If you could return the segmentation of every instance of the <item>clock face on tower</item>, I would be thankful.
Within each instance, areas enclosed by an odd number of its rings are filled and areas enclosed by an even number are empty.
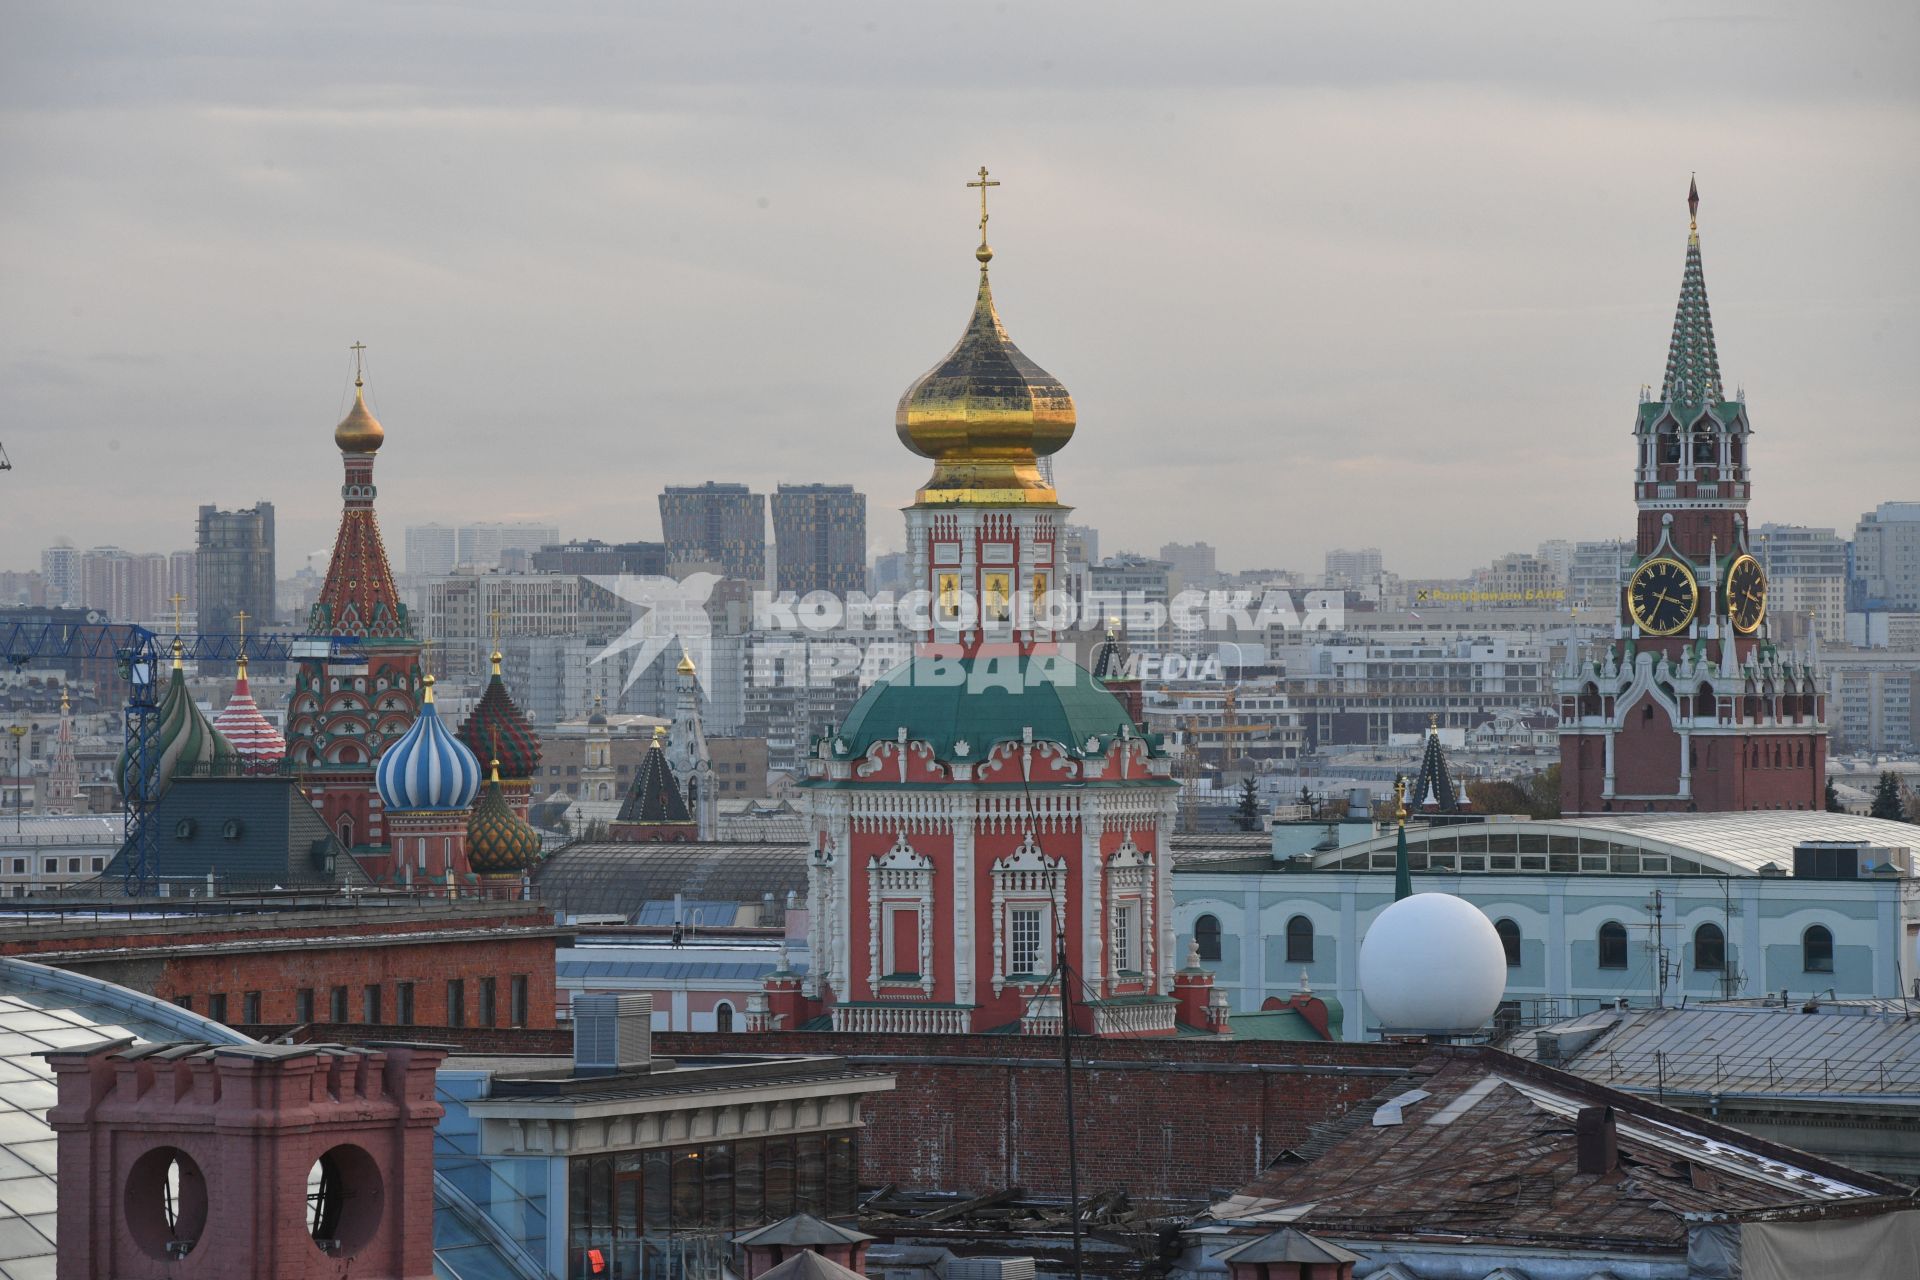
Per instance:
[[[1628,606],[1632,618],[1642,631],[1655,636],[1671,636],[1683,630],[1694,616],[1699,596],[1697,581],[1691,569],[1676,559],[1658,557],[1644,562],[1633,574],[1628,587]]]
[[[1752,555],[1743,554],[1734,560],[1728,571],[1726,589],[1728,615],[1735,629],[1742,634],[1751,634],[1757,631],[1765,616],[1767,601],[1767,587],[1764,571]]]

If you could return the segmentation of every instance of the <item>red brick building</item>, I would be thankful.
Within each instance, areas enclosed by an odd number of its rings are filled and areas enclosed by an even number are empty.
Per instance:
[[[39,921],[0,929],[0,955],[18,956],[108,981],[175,1003],[228,1025],[257,1029],[321,1022],[385,1027],[554,1027],[555,949],[570,931],[554,927],[550,913],[520,903],[456,902],[436,905],[363,907],[148,919]]]

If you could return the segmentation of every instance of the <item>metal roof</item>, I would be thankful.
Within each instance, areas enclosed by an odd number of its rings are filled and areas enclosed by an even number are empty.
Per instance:
[[[1906,1095],[1920,1102],[1920,1019],[1856,1006],[1823,1007],[1812,1013],[1796,1000],[1786,1006],[1712,1004],[1677,1008],[1602,1010],[1515,1037],[1510,1053],[1540,1060],[1542,1044],[1558,1042],[1563,1048],[1550,1064],[1616,1088],[1777,1095]]]
[[[536,893],[543,902],[569,915],[618,914],[632,921],[649,903],[670,902],[677,896],[705,902],[760,903],[766,893],[782,904],[788,891],[804,895],[807,889],[806,844],[741,844],[721,842],[597,843],[576,842],[553,853],[535,872]]]
[[[1410,848],[1432,839],[1465,839],[1473,837],[1559,837],[1614,844],[1622,850],[1681,857],[1700,862],[1708,873],[1752,876],[1770,864],[1790,873],[1794,848],[1801,843],[1825,841],[1910,849],[1920,842],[1920,833],[1910,824],[1843,813],[1777,810],[1688,814],[1621,814],[1565,819],[1506,821],[1407,829]],[[1397,835],[1390,829],[1376,837],[1315,855],[1315,868],[1327,869],[1361,852],[1393,852]],[[1580,852],[1601,852],[1583,846]]]
[[[48,845],[91,847],[114,851],[118,849],[125,837],[123,816],[119,814],[74,815],[70,816],[24,814],[0,824],[0,848],[17,850]]]

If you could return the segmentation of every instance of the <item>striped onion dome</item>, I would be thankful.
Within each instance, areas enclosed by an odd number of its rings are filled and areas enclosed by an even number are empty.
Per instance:
[[[471,870],[481,874],[511,874],[529,869],[539,862],[542,845],[540,837],[528,823],[519,817],[505,799],[500,776],[501,763],[497,758],[493,763],[491,780],[469,819],[467,830],[467,854]]]
[[[156,798],[166,790],[174,777],[184,772],[212,773],[231,766],[237,757],[235,746],[205,717],[188,690],[183,667],[181,642],[174,640],[172,677],[158,704],[153,745],[154,783],[151,797]],[[127,795],[129,782],[136,767],[132,748],[124,749],[115,767],[115,781],[123,796]]]
[[[504,779],[524,781],[533,777],[541,759],[540,739],[525,715],[508,694],[501,675],[502,655],[496,650],[492,655],[492,676],[480,700],[460,727],[459,736],[479,759],[497,758]]]
[[[286,746],[284,737],[261,712],[250,693],[246,658],[242,654],[239,658],[235,687],[229,702],[213,720],[214,727],[233,744],[240,755],[252,766],[276,766],[285,758]]]
[[[424,677],[424,699],[418,716],[407,732],[380,755],[376,770],[376,786],[385,808],[390,811],[464,810],[472,803],[480,782],[480,766],[475,756],[438,718],[432,690],[435,677]]]

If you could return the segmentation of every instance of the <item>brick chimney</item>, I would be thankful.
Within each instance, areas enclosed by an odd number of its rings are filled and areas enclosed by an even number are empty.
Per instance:
[[[435,1101],[435,1072],[443,1048],[393,1044],[352,1051],[333,1046],[142,1044],[121,1040],[45,1053],[57,1081],[58,1101],[47,1116],[58,1142],[58,1280],[157,1280],[189,1273],[200,1280],[338,1280],[429,1280],[433,1273],[433,1132],[443,1108]]]
[[[1576,1117],[1577,1171],[1582,1174],[1603,1175],[1613,1170],[1618,1164],[1618,1144],[1614,1109],[1609,1106],[1593,1106],[1580,1109]]]

